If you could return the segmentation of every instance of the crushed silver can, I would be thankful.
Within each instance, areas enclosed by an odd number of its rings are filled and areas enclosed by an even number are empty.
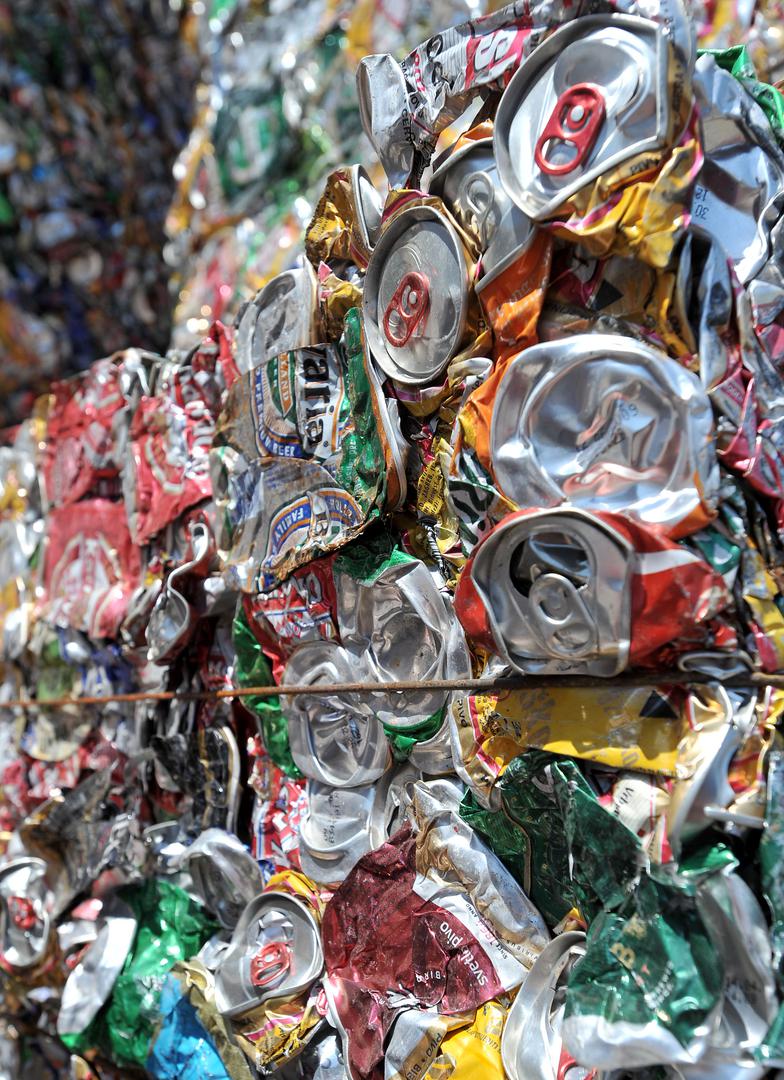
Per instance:
[[[668,90],[668,41],[661,27],[652,21],[634,16],[584,16],[564,25],[538,46],[514,75],[504,93],[496,113],[494,141],[499,177],[510,198],[536,222],[547,218],[568,199],[597,178],[636,155],[663,147],[671,120]]]
[[[354,204],[357,212],[356,224],[359,230],[361,238],[368,251],[372,251],[380,235],[383,207],[383,202],[366,169],[360,164],[353,164],[350,169],[350,178]]]
[[[305,875],[320,884],[330,885],[342,882],[362,856],[382,845],[386,840],[390,826],[396,825],[400,818],[401,800],[406,784],[419,778],[418,770],[408,764],[388,769],[377,783],[351,788],[332,788],[312,780],[307,783],[307,805],[299,824],[299,853],[302,870]]]
[[[470,639],[496,653],[516,671],[534,674],[587,674],[609,677],[664,650],[676,648],[679,637],[684,634],[692,645],[701,632],[698,627],[730,602],[724,581],[702,560],[655,531],[619,514],[561,508],[549,511],[523,510],[508,515],[479,543],[462,572],[455,598],[455,610]]]
[[[441,198],[464,231],[475,240],[482,254],[481,265],[483,274],[498,274],[518,258],[530,240],[535,228],[532,220],[515,205],[501,185],[497,170],[492,137],[467,142],[438,162],[429,184],[429,192]]]
[[[566,503],[577,507],[627,513],[648,525],[662,528],[667,535],[681,537],[704,526],[716,515],[719,495],[719,473],[715,451],[713,416],[710,401],[697,376],[658,350],[618,334],[583,334],[532,346],[512,359],[498,387],[491,421],[491,456],[497,487],[517,506],[543,508]]]
[[[741,284],[747,284],[768,260],[772,229],[780,217],[784,187],[784,154],[777,143],[766,115],[737,78],[720,68],[713,57],[704,54],[697,61],[694,78],[695,94],[699,102],[702,139],[705,161],[694,188],[691,209],[693,225],[709,233],[728,255]]]
[[[571,968],[584,954],[585,933],[571,931],[560,934],[547,943],[538,956],[511,1006],[502,1034],[501,1050],[505,1074],[510,1080],[584,1080],[589,1071],[579,1067],[571,1068],[574,1063],[562,1045],[560,1030],[564,1009],[563,995]]]
[[[235,359],[241,374],[251,371],[270,359],[283,353],[308,346],[318,340],[317,322],[318,314],[316,276],[308,262],[304,266],[285,271],[270,280],[250,302],[239,312],[235,342]]]
[[[462,345],[466,328],[469,292],[469,258],[460,236],[446,216],[431,206],[418,205],[400,211],[383,230],[369,262],[363,292],[363,317],[366,336],[374,359],[389,377],[408,385],[424,385],[437,378]]]
[[[288,724],[289,743],[293,759],[305,777],[333,787],[353,787],[371,783],[379,779],[390,763],[390,752],[382,726],[367,706],[363,708],[360,701],[355,709],[338,694],[331,698],[303,695],[282,696],[281,707]],[[351,682],[356,679],[347,654],[335,640],[321,640],[304,643],[296,648],[287,661],[281,685],[294,685]]]
[[[9,862],[0,869],[0,958],[13,968],[29,968],[40,962],[46,953],[50,934],[50,920],[54,899],[46,884],[47,864],[43,859],[32,857],[20,857]]]
[[[57,1031],[60,1036],[83,1032],[110,996],[117,978],[131,949],[136,932],[136,920],[130,908],[115,897],[110,902],[101,917],[97,936],[69,976],[63,989],[57,1023]]]
[[[261,891],[263,884],[261,871],[256,861],[236,836],[216,828],[210,828],[201,833],[194,843],[182,854],[181,867],[189,872],[191,879],[191,889],[208,910],[216,916],[223,927],[230,929],[234,928],[247,904]]]
[[[230,946],[222,956],[215,974],[215,999],[218,1010],[225,1016],[237,1017],[268,1000],[293,996],[306,990],[319,976],[324,967],[319,928],[313,913],[306,903],[287,893],[267,891],[254,898],[246,907],[233,933]]]
[[[415,558],[401,558],[385,566],[381,572],[364,579],[343,571],[335,573],[339,628],[344,649],[350,654],[355,680],[377,683],[405,680],[451,679],[470,676],[470,660],[462,629],[454,613],[451,602],[437,586],[425,564]],[[383,724],[404,732],[445,708],[450,695],[442,689],[418,692],[376,693],[364,697]]]

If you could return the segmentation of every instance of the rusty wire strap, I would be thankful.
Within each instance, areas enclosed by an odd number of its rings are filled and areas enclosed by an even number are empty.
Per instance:
[[[101,696],[65,697],[44,700],[32,699],[17,699],[0,702],[0,710],[15,708],[57,708],[72,705],[98,705],[116,702],[166,701],[179,700],[191,701],[256,697],[294,696],[303,695],[327,696],[349,693],[367,694],[386,693],[407,693],[421,691],[469,691],[473,693],[497,693],[509,690],[528,690],[566,688],[615,688],[654,687],[664,685],[700,685],[720,683],[727,688],[784,688],[784,673],[772,674],[755,672],[719,679],[700,673],[676,671],[659,671],[626,675],[609,678],[570,675],[546,676],[515,675],[489,679],[411,680],[377,683],[321,683],[310,685],[236,687],[222,690],[186,691],[142,691]]]

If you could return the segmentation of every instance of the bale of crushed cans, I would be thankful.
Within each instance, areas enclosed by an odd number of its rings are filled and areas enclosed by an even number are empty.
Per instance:
[[[228,325],[214,321],[200,344],[162,356],[129,347],[52,386],[0,454],[0,785],[0,1025],[0,1076],[241,1080],[277,1073],[285,1080],[623,1080],[753,1080],[784,1075],[784,385],[784,96],[784,45],[774,4],[740,5],[727,18],[679,0],[540,0],[510,5],[432,35],[400,61],[387,52],[364,57],[356,72],[360,116],[388,179],[383,193],[361,161],[336,167],[325,182],[296,264],[269,280]]]
[[[174,187],[171,167],[190,126],[192,94],[198,67],[197,53],[187,38],[188,7],[166,0],[14,0],[0,11],[0,349],[4,360],[0,377],[0,427],[20,421],[52,378],[87,368],[96,357],[130,344],[166,349],[171,321],[167,266],[163,257],[164,223]]]

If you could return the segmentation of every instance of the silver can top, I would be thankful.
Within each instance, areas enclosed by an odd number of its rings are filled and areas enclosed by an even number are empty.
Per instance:
[[[661,148],[668,134],[669,104],[667,85],[668,53],[665,33],[656,23],[634,16],[584,16],[562,27],[537,48],[510,81],[497,110],[493,140],[500,179],[512,200],[536,221],[546,219],[570,197],[595,179],[641,152]]]
[[[696,376],[660,351],[617,334],[585,334],[533,346],[513,359],[499,385],[492,416],[491,453],[496,482],[504,495],[521,507],[543,508],[566,503],[589,509],[628,513],[641,521],[678,535],[702,504],[709,518],[718,503],[719,475],[715,457],[713,415],[707,394]]]
[[[468,266],[465,251],[457,232],[444,215],[428,206],[416,206],[401,212],[382,233],[368,266],[363,295],[363,312],[366,335],[374,357],[386,375],[405,384],[416,385],[425,384],[438,377],[462,344],[465,331],[468,294]]]

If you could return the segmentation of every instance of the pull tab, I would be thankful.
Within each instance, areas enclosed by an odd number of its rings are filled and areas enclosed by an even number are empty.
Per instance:
[[[592,1068],[587,1068],[578,1064],[565,1048],[562,1048],[558,1065],[557,1080],[596,1080],[597,1074],[596,1070]]]
[[[550,573],[541,575],[531,585],[528,598],[531,619],[548,649],[553,655],[567,660],[583,658],[593,652],[595,639],[595,625],[592,617],[573,582],[559,574]]]
[[[535,161],[540,170],[548,175],[559,176],[565,175],[582,166],[593,148],[605,115],[604,97],[598,88],[582,82],[569,88],[561,94],[556,103],[552,113],[539,138],[535,150]],[[548,152],[562,144],[567,144],[575,149],[574,156],[564,163],[557,164],[548,157]],[[555,147],[547,146],[554,143]]]
[[[290,969],[291,963],[291,955],[289,946],[285,943],[277,941],[268,943],[261,948],[251,960],[250,967],[250,974],[251,982],[255,987],[262,988],[269,986]]]
[[[486,172],[476,172],[467,176],[461,186],[460,196],[476,219],[476,230],[483,248],[487,245],[488,240],[486,227],[495,202],[495,191],[492,181]]]
[[[394,347],[401,347],[405,345],[426,316],[430,305],[429,282],[425,275],[416,271],[410,271],[404,275],[390,301],[383,316],[383,329],[388,340]],[[394,317],[396,324],[395,328],[391,324]]]
[[[15,926],[22,931],[31,931],[38,925],[39,920],[32,902],[29,898],[22,896],[10,896],[7,901],[12,920]]]

